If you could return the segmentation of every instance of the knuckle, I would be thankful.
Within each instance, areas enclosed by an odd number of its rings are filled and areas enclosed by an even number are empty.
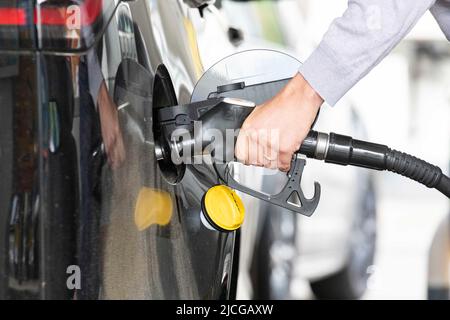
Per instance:
[[[281,144],[279,148],[281,154],[287,155],[291,155],[295,153],[299,148],[297,148],[296,144]]]
[[[283,146],[281,147],[280,148],[279,153],[282,155],[291,155],[293,153],[292,148],[291,148],[288,146]]]

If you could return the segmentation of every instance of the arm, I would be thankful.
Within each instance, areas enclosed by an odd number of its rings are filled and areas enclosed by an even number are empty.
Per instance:
[[[448,40],[450,41],[450,1],[442,0],[438,0],[436,3],[430,10],[435,19]]]
[[[110,96],[104,80],[100,65],[95,50],[90,50],[87,56],[87,62],[89,77],[89,90],[100,117],[102,137],[108,159],[110,164],[113,169],[117,168],[125,161],[125,150],[121,131],[119,123],[119,117],[117,107],[116,105]]]
[[[434,4],[436,0],[349,0],[348,8],[342,16],[334,21],[317,48],[301,67],[298,74],[288,83],[286,87],[271,100],[256,108],[246,120],[238,137],[236,147],[236,157],[243,163],[288,170],[293,153],[297,151],[309,131],[321,105],[324,100],[333,106],[351,88],[384,58],[407,34],[426,11]]]
[[[344,14],[333,22],[318,47],[306,61],[299,71],[303,76],[326,102],[333,106],[341,98],[361,79],[375,67],[409,32],[417,22],[433,4],[436,0],[349,0],[347,9]]]

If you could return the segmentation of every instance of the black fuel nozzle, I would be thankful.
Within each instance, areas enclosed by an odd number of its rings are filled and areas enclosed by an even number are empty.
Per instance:
[[[242,126],[245,120],[255,108],[255,103],[243,100],[228,98],[213,98],[201,102],[178,106],[162,108],[158,111],[156,120],[159,124],[160,130],[163,134],[157,143],[157,159],[167,158],[168,150],[183,161],[188,163],[191,157],[203,155],[207,152],[213,152],[213,157],[218,161],[228,162],[234,160],[234,145],[238,131]]]
[[[243,185],[234,179],[230,163],[235,162],[234,148],[238,132],[245,120],[254,109],[255,103],[242,100],[229,98],[217,98],[187,105],[164,108],[158,111],[156,120],[159,124],[161,134],[156,147],[157,158],[162,161],[191,163],[193,157],[207,154],[211,155],[214,168],[221,182],[232,188],[273,204],[310,217],[316,209],[320,198],[320,185],[316,182],[314,188],[314,196],[310,199],[306,198],[301,187],[302,174],[306,163],[305,159],[298,154],[293,157],[290,170],[287,176],[287,181],[281,192],[277,194],[265,194]]]

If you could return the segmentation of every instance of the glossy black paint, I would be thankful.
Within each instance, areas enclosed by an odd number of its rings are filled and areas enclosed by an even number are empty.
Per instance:
[[[180,97],[179,81],[176,90],[171,84],[170,72],[174,67],[163,63],[154,53],[153,30],[147,18],[135,20],[127,4],[120,3],[104,33],[96,36],[97,44],[91,48],[98,57],[109,93],[119,110],[119,125],[125,147],[126,161],[117,169],[110,168],[104,151],[103,126],[98,107],[89,92],[89,69],[86,63],[87,52],[62,56],[54,52],[0,53],[0,97],[2,114],[1,123],[0,166],[2,181],[0,185],[0,298],[69,299],[224,299],[233,297],[237,278],[231,271],[237,268],[237,254],[235,233],[224,234],[208,230],[200,223],[200,200],[206,190],[218,181],[210,168],[200,166],[187,168],[179,184],[173,184],[164,177],[155,159],[153,129],[153,109],[177,102]],[[143,187],[171,198],[170,220],[168,224],[153,223],[143,229],[138,228],[135,215],[136,200]],[[69,287],[71,266],[80,267],[81,288]],[[195,64],[189,51],[170,52],[181,57],[188,67]],[[158,87],[160,71],[164,69],[165,85]],[[167,42],[179,30],[166,30]],[[151,12],[142,12],[146,18]],[[183,92],[190,92],[186,85]]]

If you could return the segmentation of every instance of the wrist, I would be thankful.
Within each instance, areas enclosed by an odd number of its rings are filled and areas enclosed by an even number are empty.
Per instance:
[[[300,101],[310,107],[314,109],[319,110],[320,106],[322,105],[324,101],[322,97],[317,92],[301,74],[297,73],[292,79],[288,88],[288,94],[293,98],[300,102]]]

